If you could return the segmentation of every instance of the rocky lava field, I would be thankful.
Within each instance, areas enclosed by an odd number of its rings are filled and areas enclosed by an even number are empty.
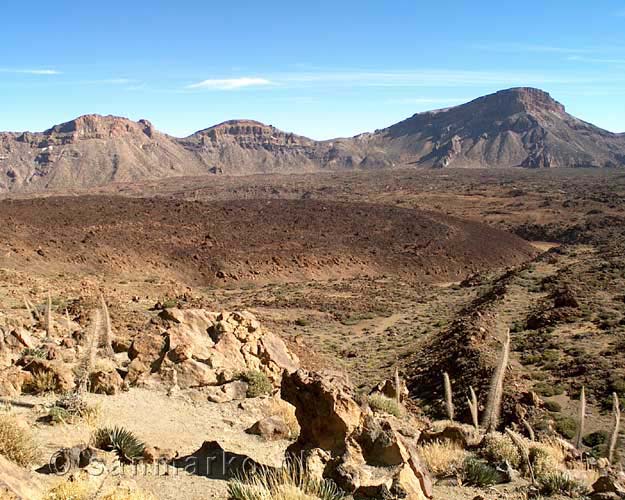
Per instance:
[[[613,169],[503,170],[419,170],[407,169],[272,176],[171,178],[35,197],[18,194],[0,199],[0,301],[2,418],[14,418],[35,436],[39,453],[24,469],[0,460],[0,483],[17,498],[47,498],[44,492],[58,487],[59,478],[38,471],[58,449],[97,444],[92,437],[98,429],[122,425],[147,444],[140,462],[159,461],[175,466],[177,459],[214,450],[213,440],[227,452],[277,467],[286,449],[307,450],[306,463],[354,497],[440,499],[571,497],[590,495],[598,476],[618,479],[623,434],[618,434],[609,474],[602,459],[607,454],[612,426],[613,394],[625,398],[625,252],[625,174]],[[76,466],[71,475],[99,498],[117,490],[141,490],[155,498],[235,498],[226,477],[204,477],[200,474],[108,474],[100,478]],[[510,430],[521,438],[538,478],[531,479],[522,454],[505,434],[483,435],[473,427],[467,396],[475,389],[481,419],[486,416],[489,387],[510,329],[510,359],[505,376],[499,431]],[[98,419],[56,417],[63,394],[79,391],[81,368],[93,352],[96,356],[88,371],[90,391],[80,393],[86,404],[98,408]],[[575,449],[581,388],[587,401],[581,444]],[[456,421],[450,424],[442,372],[449,374]],[[474,478],[472,460],[496,470],[492,482]],[[95,454],[112,470],[115,453],[105,446]],[[268,386],[258,395],[250,371],[262,373]],[[379,392],[400,400],[400,409],[380,405]],[[109,332],[93,344],[90,331]],[[103,299],[110,318],[110,328],[102,318]],[[393,389],[396,368],[402,385]],[[335,498],[309,492],[307,498]],[[547,468],[536,457],[553,459]]]

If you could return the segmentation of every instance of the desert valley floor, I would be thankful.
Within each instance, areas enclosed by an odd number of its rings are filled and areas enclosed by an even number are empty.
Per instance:
[[[141,358],[140,337],[153,338],[172,326],[162,316],[166,310],[247,311],[267,330],[283,340],[305,370],[347,374],[357,395],[366,395],[380,382],[392,378],[396,366],[410,393],[404,405],[420,420],[437,421],[445,418],[442,372],[448,373],[457,396],[456,420],[468,424],[472,420],[465,400],[471,386],[483,400],[500,352],[502,334],[510,328],[511,352],[502,416],[504,423],[518,422],[522,395],[533,394],[542,401],[522,415],[536,431],[555,430],[563,439],[574,440],[578,400],[583,386],[588,403],[586,435],[610,429],[613,392],[625,400],[625,171],[613,169],[389,170],[239,177],[186,177],[107,186],[69,193],[7,194],[0,197],[0,326],[6,341],[0,348],[0,358],[8,371],[29,348],[32,354],[52,344],[51,363],[63,358],[83,338],[70,333],[88,331],[102,294],[109,310],[119,373],[131,377],[128,361]],[[292,439],[266,440],[243,431],[275,410],[271,398],[251,398],[220,403],[210,402],[202,383],[171,394],[167,385],[140,377],[115,395],[88,394],[88,401],[99,406],[100,424],[124,426],[152,446],[186,455],[213,439],[230,452],[245,454],[262,463],[276,465]],[[42,451],[38,466],[59,449],[90,441],[89,422],[49,424],[45,419],[58,396],[12,393],[4,387],[3,404],[31,426]],[[139,486],[163,499],[227,498],[227,481],[193,476],[109,476],[98,487]],[[435,499],[527,498],[523,481],[487,489],[460,487],[448,479],[434,484]],[[8,342],[10,331],[29,326],[34,317],[41,319],[19,350]],[[53,339],[42,337],[49,303]],[[587,441],[585,451],[600,454],[604,442]],[[34,481],[49,487],[57,478],[41,474]]]

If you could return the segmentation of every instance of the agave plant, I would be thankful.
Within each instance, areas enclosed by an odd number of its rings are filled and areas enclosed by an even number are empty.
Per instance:
[[[127,462],[132,462],[141,458],[144,452],[145,444],[138,439],[132,432],[124,428],[115,426],[114,428],[101,428],[96,430],[92,438],[94,447],[107,451],[115,451],[120,460]]]

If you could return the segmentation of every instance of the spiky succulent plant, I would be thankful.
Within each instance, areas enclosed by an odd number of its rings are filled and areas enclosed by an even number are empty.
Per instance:
[[[92,438],[94,447],[107,451],[113,451],[118,455],[119,459],[125,462],[132,462],[141,458],[144,452],[145,444],[138,439],[132,432],[124,428],[115,426],[114,428],[101,428],[96,430]]]

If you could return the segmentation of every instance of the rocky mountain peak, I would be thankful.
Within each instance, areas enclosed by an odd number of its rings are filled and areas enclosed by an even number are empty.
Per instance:
[[[105,138],[137,131],[140,127],[137,123],[125,118],[109,115],[105,116],[94,114],[87,114],[65,123],[53,127],[45,132],[46,135],[72,135],[76,138]]]
[[[555,113],[561,115],[566,113],[564,106],[552,98],[550,94],[539,89],[527,87],[519,87],[500,91],[474,100],[471,104],[488,107],[512,115],[518,113],[525,112],[530,114],[548,112]]]

